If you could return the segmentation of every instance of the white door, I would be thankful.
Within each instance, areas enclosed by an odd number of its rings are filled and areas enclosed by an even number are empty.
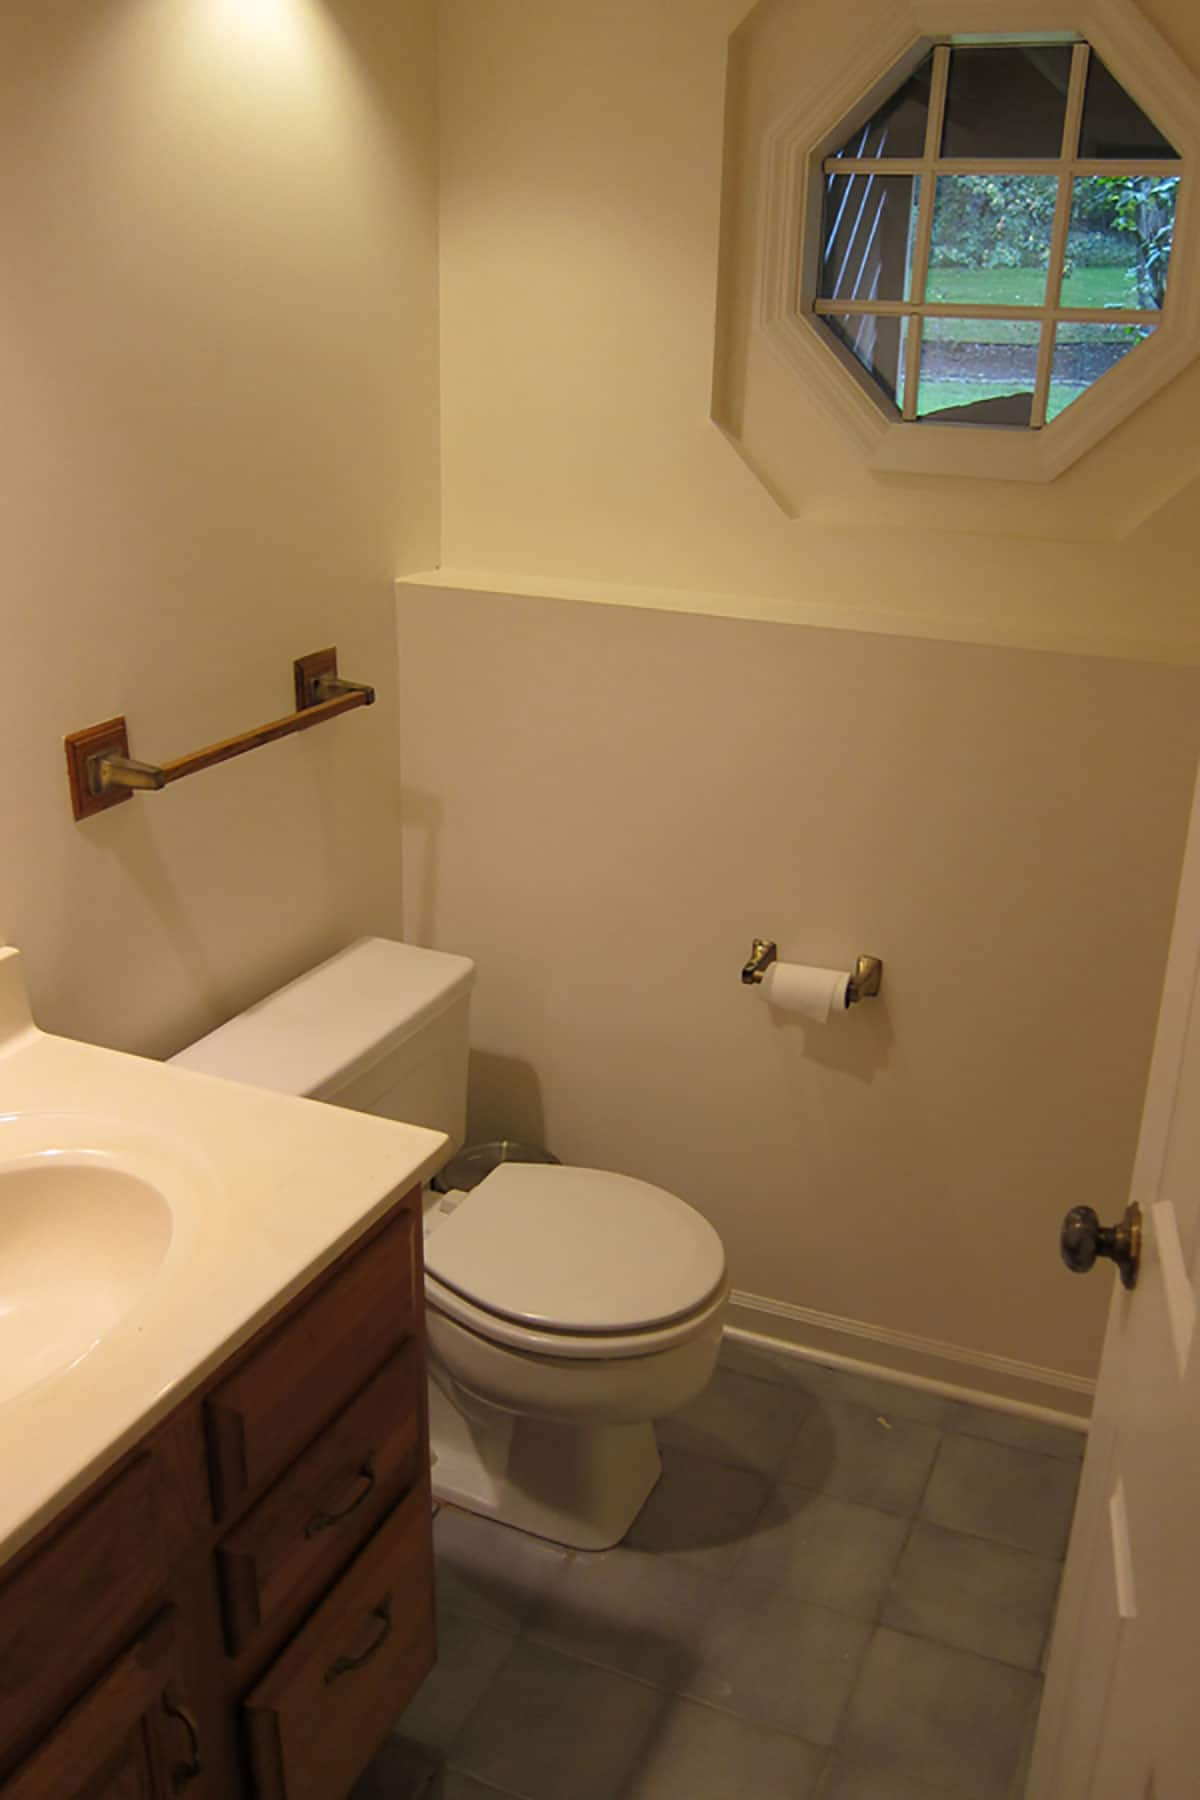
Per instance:
[[[1116,1281],[1090,1436],[1026,1800],[1196,1800],[1200,1787],[1200,1353],[1193,1341],[1200,1277],[1200,792],[1197,787],[1131,1192],[1143,1215],[1143,1244],[1137,1287],[1129,1293]],[[1099,1262],[1087,1279],[1113,1279],[1112,1263]]]

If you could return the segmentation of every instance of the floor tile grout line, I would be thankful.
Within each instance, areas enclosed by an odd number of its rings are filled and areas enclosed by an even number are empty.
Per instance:
[[[852,1704],[861,1682],[871,1648],[880,1630],[884,1628],[882,1624],[882,1614],[894,1587],[900,1563],[914,1534],[922,1506],[944,1446],[946,1432],[939,1427],[938,1443],[907,1524],[907,1528],[893,1563],[890,1576],[880,1597],[871,1635],[864,1647],[859,1666],[847,1694],[839,1717],[834,1739],[835,1749],[842,1743],[844,1730]]]
[[[949,1642],[906,1626],[891,1625],[880,1621],[875,1628],[925,1644],[931,1644],[938,1648],[991,1665],[1031,1676],[1040,1683],[1042,1678],[1040,1666],[1014,1663],[1002,1657],[992,1656],[964,1645]]]
[[[890,1521],[901,1520],[906,1527],[877,1611],[866,1618],[861,1612],[850,1612],[829,1600],[815,1600],[797,1592],[787,1595],[798,1605],[808,1606],[860,1624],[875,1625],[882,1623],[882,1610],[893,1589],[898,1569],[918,1527],[969,1543],[1028,1557],[1061,1570],[1063,1559],[1002,1540],[945,1526],[914,1513],[906,1515],[828,1494],[824,1490],[797,1487],[795,1492],[809,1494],[815,1499],[827,1499],[863,1512],[876,1513]],[[542,1602],[528,1616],[519,1617],[509,1629],[447,1600],[443,1602],[448,1611],[499,1636],[513,1640],[542,1641],[531,1635],[551,1594],[540,1596]],[[698,1577],[717,1588],[740,1587],[746,1594],[767,1597],[778,1590],[776,1585],[739,1575],[740,1560],[749,1541],[746,1537],[737,1558],[723,1573],[696,1570]],[[632,1550],[628,1554],[653,1557],[656,1552]],[[944,1642],[923,1633],[909,1632],[933,1642]],[[593,1666],[605,1668],[611,1666],[579,1657]],[[751,1531],[761,1518],[761,1512],[755,1516]],[[577,1653],[558,1651],[563,1656]],[[1005,1661],[1001,1657],[987,1660]],[[1024,1665],[1005,1664],[1016,1668]]]
[[[912,1536],[911,1528],[902,1542],[893,1570],[875,1613],[869,1617],[845,1611],[835,1605],[797,1595],[789,1596],[797,1606],[833,1616],[868,1628],[868,1642],[863,1651],[864,1661],[870,1638],[880,1629],[1008,1669],[1042,1678],[1040,1655],[1045,1646],[1045,1637],[1053,1623],[1053,1609],[1039,1642],[1039,1660],[1031,1665],[991,1654],[910,1626],[888,1623],[882,1615],[894,1587],[896,1573]],[[511,1652],[521,1641],[564,1662],[577,1663],[669,1697],[685,1699],[789,1737],[799,1737],[810,1745],[813,1741],[783,1726],[765,1725],[753,1716],[693,1694],[684,1687],[654,1680],[577,1650],[566,1650],[536,1635],[532,1619],[516,1633],[506,1633],[467,1613],[457,1615],[511,1641]],[[480,1703],[509,1660],[505,1657],[490,1680]],[[767,1597],[770,1589],[747,1588],[747,1595]],[[912,1528],[924,1522],[914,1518],[908,1522]],[[990,1540],[971,1539],[986,1544]]]
[[[971,1438],[975,1441],[990,1443],[998,1447],[1014,1450],[1024,1454],[1041,1456],[1052,1462],[1082,1462],[1086,1449],[1087,1432],[1083,1433],[1084,1446],[1077,1455],[1065,1453],[1060,1454],[1025,1444],[1013,1443],[978,1430],[973,1430],[951,1424],[944,1428],[951,1435]],[[1068,1427],[1053,1427],[1067,1432]]]
[[[509,1648],[485,1682],[480,1692],[452,1735],[443,1753],[444,1759],[448,1762],[453,1748],[462,1738],[467,1728],[490,1695],[501,1674],[511,1661],[519,1642],[518,1635],[499,1634],[509,1638]]]
[[[782,1725],[768,1723],[760,1718],[678,1687],[666,1686],[626,1670],[616,1668],[575,1652],[569,1652],[531,1638],[529,1646],[563,1664],[581,1666],[653,1693],[664,1702],[681,1701],[738,1721],[764,1733],[800,1742],[817,1751],[833,1749]],[[479,1701],[455,1734],[445,1754],[446,1762],[453,1767],[453,1749],[477,1709]],[[487,1692],[504,1668],[503,1662],[488,1684]],[[817,1607],[816,1610],[833,1612],[830,1608]],[[840,1618],[847,1618],[846,1614],[834,1614]],[[869,1625],[861,1619],[853,1622]],[[471,1774],[470,1770],[463,1768],[461,1772]]]
[[[859,1400],[804,1392],[785,1382],[764,1382],[801,1400],[775,1472],[749,1462],[681,1446],[669,1447],[692,1460],[758,1480],[762,1495],[750,1518],[725,1541],[737,1548],[732,1560],[713,1569],[683,1563],[711,1586],[714,1607],[734,1589],[749,1597],[776,1591],[741,1574],[747,1550],[780,1496],[808,1496],[904,1523],[883,1589],[869,1616],[845,1611],[835,1602],[790,1594],[796,1606],[845,1620],[863,1628],[862,1645],[838,1716],[832,1744],[817,1744],[800,1732],[688,1691],[677,1682],[651,1679],[572,1650],[561,1649],[532,1635],[554,1593],[573,1567],[591,1559],[568,1551],[558,1558],[547,1582],[532,1584],[532,1598],[505,1627],[446,1601],[449,1611],[508,1642],[503,1655],[451,1737],[443,1762],[503,1800],[528,1800],[513,1790],[497,1787],[455,1761],[453,1755],[521,1644],[566,1667],[587,1669],[655,1695],[655,1719],[665,1718],[669,1705],[682,1703],[729,1719],[751,1730],[801,1744],[821,1758],[813,1795],[823,1792],[837,1756],[855,1757],[845,1746],[845,1723],[861,1686],[868,1656],[881,1631],[987,1666],[1031,1677],[1030,1704],[1043,1683],[1042,1654],[1032,1667],[907,1626],[884,1625],[883,1616],[896,1589],[899,1570],[919,1528],[1036,1560],[1061,1572],[1063,1556],[1004,1539],[958,1529],[922,1515],[950,1439],[965,1439],[1057,1466],[1069,1466],[1077,1460],[961,1428],[971,1423],[949,1417],[938,1423],[897,1414],[898,1423],[931,1428],[938,1438],[912,1508],[901,1511],[833,1493],[821,1486],[788,1480],[783,1472],[803,1432],[827,1402],[866,1415],[876,1408]],[[672,1561],[671,1553],[621,1545],[631,1554]],[[1053,1607],[1038,1646],[1043,1653],[1054,1623]],[[497,1521],[479,1521],[503,1534],[509,1530]],[[522,1602],[530,1597],[518,1583],[515,1592]],[[401,1720],[396,1720],[395,1735],[403,1736]]]

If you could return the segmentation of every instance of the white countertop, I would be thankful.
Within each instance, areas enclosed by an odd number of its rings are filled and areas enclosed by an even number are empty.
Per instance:
[[[434,1131],[266,1091],[40,1032],[31,1022],[17,951],[0,948],[0,1157],[6,1127],[29,1129],[28,1114],[46,1114],[48,1129],[67,1121],[80,1142],[94,1126],[98,1142],[145,1141],[173,1210],[173,1232],[166,1258],[137,1303],[77,1361],[0,1404],[0,1563],[14,1553],[385,1212],[439,1166],[447,1139]],[[0,1234],[0,1311],[5,1298]]]

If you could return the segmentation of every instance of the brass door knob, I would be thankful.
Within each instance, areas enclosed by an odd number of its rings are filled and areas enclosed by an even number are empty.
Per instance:
[[[1060,1244],[1063,1260],[1071,1271],[1080,1274],[1090,1272],[1098,1256],[1110,1259],[1117,1265],[1122,1283],[1126,1289],[1132,1290],[1136,1285],[1141,1253],[1142,1217],[1140,1208],[1135,1201],[1128,1206],[1120,1222],[1115,1227],[1103,1227],[1095,1210],[1088,1206],[1074,1207],[1065,1217],[1061,1231]]]

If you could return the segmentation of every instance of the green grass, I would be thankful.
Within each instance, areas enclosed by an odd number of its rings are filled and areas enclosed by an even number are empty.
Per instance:
[[[983,400],[1018,391],[1012,382],[969,381],[957,380],[932,381],[926,380],[921,383],[920,416],[948,408],[968,405]]]
[[[1050,423],[1073,401],[1087,391],[1086,385],[1071,385],[1063,383],[1052,383],[1049,390],[1047,401],[1046,422]]]
[[[948,304],[1041,306],[1045,303],[1046,275],[1044,270],[1028,268],[971,269],[934,267],[929,270],[926,296],[929,301]],[[1070,298],[1067,303],[1073,306],[1102,308],[1130,305],[1130,279],[1125,269],[1109,267],[1078,268],[1069,279]]]
[[[967,405],[981,400],[1015,391],[1012,384],[947,380],[943,381],[924,382],[921,391],[921,417],[947,408]],[[1086,387],[1054,382],[1050,390],[1047,407],[1047,423],[1053,420],[1074,400],[1086,391]]]
[[[1035,268],[975,269],[933,267],[928,274],[927,298],[933,303],[971,305],[1040,306],[1045,303],[1046,273]],[[925,321],[923,334],[931,341],[1033,346],[1039,342],[1040,321],[938,318]],[[1128,273],[1119,267],[1078,268],[1071,278],[1065,305],[1101,309],[1136,305]],[[920,409],[922,415],[1017,391],[1020,382],[1011,377],[997,380],[923,380]],[[1059,326],[1059,342],[1106,341],[1124,328],[1114,324],[1079,322]],[[1047,417],[1049,422],[1087,388],[1055,381],[1048,400]]]
[[[928,272],[927,299],[941,304],[1028,306],[1044,305],[1046,276],[1043,270],[1024,268],[985,270],[935,267]],[[1032,320],[970,320],[939,318],[926,320],[925,333],[932,341],[1035,345],[1039,339],[1039,322]],[[1103,267],[1079,270],[1073,278],[1069,305],[1085,307],[1106,308],[1131,304],[1128,277],[1122,269]],[[1117,328],[1076,322],[1059,327],[1061,341],[1084,341]]]

